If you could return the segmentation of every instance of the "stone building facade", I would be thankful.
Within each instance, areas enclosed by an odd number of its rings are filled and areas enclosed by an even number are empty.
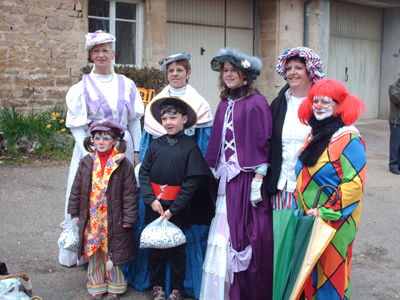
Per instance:
[[[88,64],[88,53],[84,50],[85,36],[88,30],[88,0],[1,0],[0,11],[2,18],[0,22],[0,53],[1,57],[0,88],[0,104],[8,105],[13,104],[27,109],[34,108],[45,109],[65,103],[65,96],[70,86],[79,81],[81,77],[80,69]],[[254,40],[253,54],[260,57],[263,63],[262,75],[257,80],[260,91],[270,101],[275,97],[285,82],[275,71],[277,56],[290,48],[304,45],[304,26],[307,16],[305,10],[305,0],[255,0],[246,2],[254,6],[253,36]],[[117,0],[117,1],[138,3],[141,8],[140,22],[141,22],[140,60],[137,65],[141,67],[158,67],[158,61],[171,53],[167,53],[167,29],[168,25],[167,14],[168,6],[171,1],[183,1],[200,2],[213,0]],[[331,0],[309,0],[309,38],[308,46],[321,56],[325,66],[325,70],[329,70],[329,33]],[[385,3],[384,13],[390,9],[392,11],[398,1],[394,0],[375,1],[371,0],[347,0],[344,2],[356,2],[360,4]],[[386,40],[390,40],[392,49],[396,48],[395,39],[386,36]],[[386,27],[400,23],[395,16]],[[385,68],[393,64],[390,59]],[[239,2],[244,0],[227,0]]]
[[[46,109],[55,105],[65,105],[65,96],[70,86],[78,82],[82,74],[80,69],[88,64],[88,55],[84,48],[85,42],[84,35],[88,32],[87,1],[73,0],[7,0],[1,1],[0,10],[2,17],[0,24],[0,53],[1,57],[0,94],[0,104],[13,105],[29,109],[34,108]],[[144,18],[145,30],[144,34],[146,41],[143,53],[143,66],[157,66],[156,57],[166,56],[166,40],[165,27],[166,1],[145,1]]]

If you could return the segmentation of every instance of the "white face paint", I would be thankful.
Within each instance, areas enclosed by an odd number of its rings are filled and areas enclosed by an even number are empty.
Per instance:
[[[313,100],[313,107],[314,115],[318,121],[325,119],[331,116],[332,116],[336,109],[337,105],[337,103],[333,101],[334,100],[326,96],[315,96]]]
[[[102,133],[96,132],[93,138],[94,145],[99,152],[106,152],[110,150],[115,144],[116,142],[110,135],[106,133]]]
[[[333,108],[334,107],[330,106],[326,108],[316,109],[315,106],[313,106],[314,114],[317,120],[319,121],[329,117],[333,115]]]

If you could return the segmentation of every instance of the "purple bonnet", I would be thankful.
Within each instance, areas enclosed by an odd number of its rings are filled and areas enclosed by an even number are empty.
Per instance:
[[[114,43],[117,39],[112,35],[108,33],[104,30],[98,30],[93,33],[89,33],[84,36],[86,37],[85,50],[87,51],[93,48],[93,46],[97,45],[98,44],[110,43]]]
[[[123,139],[125,135],[125,128],[120,125],[112,120],[104,119],[99,121],[93,122],[90,126],[90,132],[92,135],[92,132],[97,131],[107,132],[111,129],[114,129],[116,133],[119,138]]]

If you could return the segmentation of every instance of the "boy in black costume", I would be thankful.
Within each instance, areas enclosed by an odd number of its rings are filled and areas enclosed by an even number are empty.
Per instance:
[[[166,129],[167,134],[152,141],[146,153],[139,172],[142,195],[146,207],[145,220],[147,224],[155,220],[161,216],[178,226],[184,233],[190,226],[191,222],[199,224],[209,224],[214,215],[216,191],[216,182],[197,145],[190,136],[185,135],[184,130],[194,126],[197,121],[197,116],[194,110],[184,101],[175,97],[165,97],[153,102],[149,108],[154,118]],[[184,283],[186,263],[185,244],[168,249],[149,249],[150,283],[153,287],[152,299],[165,299],[165,293],[162,287],[165,281],[165,261],[168,254],[171,263],[172,285],[173,291],[167,300],[183,300],[185,292]]]

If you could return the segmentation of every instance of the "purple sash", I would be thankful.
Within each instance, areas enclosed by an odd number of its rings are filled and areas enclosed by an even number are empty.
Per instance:
[[[92,112],[96,114],[100,106],[102,108],[105,115],[105,118],[109,120],[113,120],[112,111],[105,97],[93,80],[90,75],[86,74],[82,77],[84,92],[87,104]],[[117,105],[119,114],[119,120],[121,120],[122,115],[124,107],[126,105],[131,114],[133,113],[133,107],[136,96],[136,90],[132,90],[130,94],[130,102],[126,101],[125,96],[125,83],[124,79],[122,75],[115,74],[118,79],[118,101]],[[99,98],[99,101],[95,101],[90,98],[87,87],[86,82],[86,77],[90,83],[93,87],[96,93]]]

